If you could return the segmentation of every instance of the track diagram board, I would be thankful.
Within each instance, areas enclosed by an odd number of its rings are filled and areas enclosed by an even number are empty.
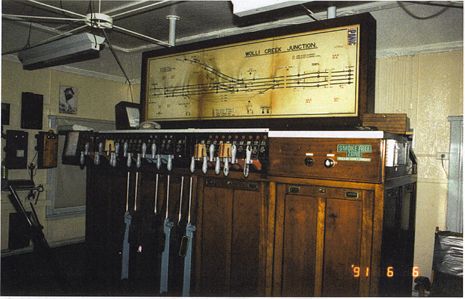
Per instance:
[[[359,25],[352,25],[323,30],[301,33],[231,44],[174,54],[148,58],[146,93],[146,119],[157,120],[224,119],[247,118],[334,117],[357,116],[358,110],[359,36]]]

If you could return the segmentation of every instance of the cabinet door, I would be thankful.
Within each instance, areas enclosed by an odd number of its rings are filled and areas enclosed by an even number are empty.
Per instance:
[[[324,258],[323,281],[323,289],[322,294],[325,296],[358,296],[360,276],[366,276],[371,274],[365,272],[371,269],[360,268],[360,254],[362,201],[328,198],[327,201],[325,223]],[[354,275],[354,267],[359,267],[360,275]]]
[[[317,248],[319,248],[321,243],[321,226],[318,225],[319,218],[324,217],[324,200],[317,197],[318,191],[313,187],[308,186],[278,185],[277,190],[277,203],[276,226],[274,289],[273,295],[278,296],[310,296],[319,295],[318,276],[321,261],[317,257]]]
[[[260,251],[261,212],[263,201],[263,189],[259,183],[207,178],[206,183],[199,197],[199,231],[196,248],[198,281],[197,286],[197,294],[203,296],[254,296],[259,295]]]

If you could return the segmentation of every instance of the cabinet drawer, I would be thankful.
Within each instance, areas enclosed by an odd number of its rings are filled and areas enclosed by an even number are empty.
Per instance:
[[[287,185],[286,190],[286,194],[307,196],[323,198],[332,198],[354,200],[361,200],[363,192],[362,190],[355,189],[333,188],[318,186],[297,185],[291,184],[293,185]]]
[[[251,191],[259,191],[259,186],[260,186],[258,182],[252,182],[244,180],[238,180],[228,179],[220,178],[222,179],[211,178],[207,178],[205,181],[205,185],[208,187],[226,188],[231,189],[235,189]]]

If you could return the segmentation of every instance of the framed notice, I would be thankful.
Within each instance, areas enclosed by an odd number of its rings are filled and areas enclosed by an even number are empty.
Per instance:
[[[72,114],[76,114],[77,112],[77,102],[78,92],[77,88],[69,86],[60,86],[59,91],[59,113]]]
[[[259,120],[273,120],[334,118],[359,119],[360,115],[372,109],[373,96],[368,90],[374,82],[368,80],[370,69],[367,63],[369,52],[367,47],[375,45],[367,43],[372,27],[368,31],[365,24],[375,22],[368,14],[359,17],[341,18],[322,22],[318,22],[214,40],[144,53],[142,99],[145,119],[159,122],[220,121],[248,120],[252,122]]]

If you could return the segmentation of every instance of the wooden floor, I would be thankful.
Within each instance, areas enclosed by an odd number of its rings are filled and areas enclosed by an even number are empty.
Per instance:
[[[58,296],[62,295],[75,296],[94,296],[117,295],[123,295],[127,293],[122,285],[112,287],[104,286],[97,281],[92,281],[86,271],[86,245],[81,243],[51,249],[53,256],[57,263],[60,272],[59,274],[65,281],[65,283],[58,282],[56,273],[49,263],[41,256],[36,253],[28,253],[15,255],[1,258],[1,296]]]
[[[142,296],[160,296],[149,292],[143,292],[138,286],[138,290],[131,289],[128,285],[120,281],[116,284],[110,285],[97,281],[88,274],[87,267],[87,249],[85,243],[81,243],[51,249],[53,255],[63,276],[67,284],[59,283],[56,277],[56,273],[43,257],[35,253],[27,253],[4,257],[1,260],[1,282],[0,295],[3,296]],[[437,275],[433,296],[455,296],[463,294],[462,288],[463,280],[460,278],[443,275]]]

